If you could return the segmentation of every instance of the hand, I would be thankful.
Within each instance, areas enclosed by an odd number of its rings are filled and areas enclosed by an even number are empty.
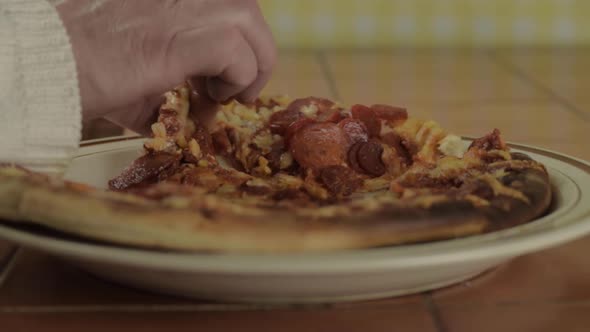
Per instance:
[[[219,103],[235,97],[240,102],[252,102],[267,82],[276,59],[276,51],[272,36],[255,0],[67,0],[57,7],[70,36],[77,64],[84,119],[87,120],[104,116],[128,128],[145,133],[149,124],[155,117],[161,94],[187,79],[198,82],[195,87],[201,96],[207,96]]]

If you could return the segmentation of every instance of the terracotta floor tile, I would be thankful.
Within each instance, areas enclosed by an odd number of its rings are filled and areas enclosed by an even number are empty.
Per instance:
[[[10,243],[4,240],[0,240],[0,276],[2,276],[4,270],[9,262],[12,258],[13,255],[16,248],[16,246],[12,243]],[[0,277],[1,281],[2,277]]]
[[[186,305],[191,306],[208,302],[154,294],[114,284],[94,277],[79,269],[57,259],[34,251],[24,251],[18,254],[18,259],[5,283],[0,289],[0,307],[41,307],[46,306],[59,307],[82,306],[88,307],[97,306],[131,306],[144,304],[175,305]],[[376,300],[334,304],[330,306],[341,308],[358,307],[374,307],[398,305],[419,304],[423,303],[422,294]],[[244,304],[236,307],[247,307],[250,305]]]
[[[188,300],[151,294],[116,285],[96,278],[84,272],[57,259],[38,252],[24,250],[19,253],[11,272],[0,289],[0,306],[33,306],[56,305],[75,305],[90,304],[97,305],[120,304],[188,303]]]
[[[348,103],[382,103],[406,105],[416,101],[430,101],[443,103],[528,100],[544,100],[548,98],[540,94],[531,86],[497,64],[485,52],[459,52],[445,51],[423,52],[400,51],[398,52],[359,52],[349,53],[339,52],[326,54],[326,59],[341,99]]]
[[[590,250],[590,237],[586,237],[561,246],[518,258],[480,278],[434,292],[433,297],[437,304],[443,307],[449,305],[462,305],[469,306],[473,305],[490,304],[521,303],[532,304],[540,302],[555,302],[590,301],[590,263],[587,254]]]
[[[512,305],[486,307],[476,306],[450,306],[441,309],[441,314],[446,331],[453,332],[496,332],[500,331],[505,332],[585,332],[589,330],[590,322],[590,304],[573,305],[553,304],[532,304],[524,306]]]
[[[241,312],[141,312],[53,313],[0,314],[0,326],[7,331],[31,331],[41,329],[46,332],[55,331],[63,332],[70,331],[141,331],[145,332],[154,331],[202,331],[206,332],[221,331],[283,331],[337,331],[341,332],[352,331],[375,332],[380,331],[431,332],[435,331],[431,318],[422,306],[387,307],[356,309],[298,310],[249,311]]]

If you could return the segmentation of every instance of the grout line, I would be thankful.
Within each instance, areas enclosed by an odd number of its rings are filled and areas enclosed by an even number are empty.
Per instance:
[[[21,251],[21,248],[17,246],[14,247],[9,254],[6,259],[5,259],[0,262],[0,288],[1,288],[4,282],[8,277],[14,266]]]
[[[538,91],[550,97],[560,105],[570,112],[586,121],[590,121],[590,115],[580,109],[566,98],[557,93],[549,86],[529,75],[527,72],[516,65],[505,59],[501,56],[494,52],[487,52],[488,55],[492,61],[522,81],[531,85]]]
[[[432,292],[426,292],[422,294],[423,298],[424,304],[425,305],[432,318],[435,327],[438,332],[447,332],[449,331],[445,324],[438,307],[434,301],[432,297]]]
[[[341,96],[336,84],[331,68],[328,62],[326,57],[325,52],[320,50],[316,52],[316,57],[319,64],[324,77],[327,80],[329,88],[333,98],[340,101],[341,100]]]
[[[52,305],[30,306],[0,306],[0,313],[8,314],[31,313],[90,313],[113,312],[127,312],[131,313],[154,312],[189,312],[234,311],[238,312],[243,311],[263,311],[296,309],[299,310],[314,310],[331,309],[331,305],[297,305],[287,304],[283,305],[271,304],[266,305],[262,304],[240,304],[204,303],[202,304],[139,304],[117,305],[60,305],[56,306]]]
[[[151,312],[155,313],[178,312],[232,312],[286,310],[333,310],[354,308],[355,304],[351,302],[350,306],[343,306],[336,304],[249,304],[199,303],[197,304],[135,304],[113,305],[109,304],[101,305],[31,305],[9,306],[0,306],[0,314],[40,314],[63,313],[113,313],[121,312],[134,313]],[[542,305],[561,305],[565,306],[574,305],[590,306],[590,301],[586,300],[570,301],[556,301],[552,300],[542,301],[508,301],[493,303],[463,303],[457,304],[445,303],[445,307],[450,308],[468,310],[482,310],[493,308],[512,308],[521,306]],[[422,302],[431,316],[437,332],[449,332],[436,302],[432,297],[432,292],[422,293]],[[365,308],[377,308],[388,304],[361,306]],[[398,305],[402,307],[403,303]]]

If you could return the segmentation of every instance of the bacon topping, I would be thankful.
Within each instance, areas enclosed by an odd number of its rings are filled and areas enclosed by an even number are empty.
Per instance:
[[[172,137],[176,135],[181,129],[182,125],[177,117],[176,111],[168,109],[164,109],[160,111],[160,116],[159,120],[165,127],[167,136]]]
[[[374,111],[368,107],[363,105],[358,104],[351,107],[351,111],[353,119],[358,119],[363,122],[367,130],[370,137],[375,137],[379,136],[381,129],[381,124]]]
[[[321,181],[331,193],[337,195],[348,196],[351,194],[362,185],[362,179],[358,178],[352,170],[344,166],[334,165],[321,169],[319,177]]]
[[[370,108],[375,114],[378,119],[382,119],[387,121],[398,122],[407,120],[408,116],[407,111],[405,108],[388,105],[378,104],[374,104]]]
[[[157,180],[159,174],[172,168],[177,168],[181,155],[177,154],[158,152],[145,154],[137,159],[119,175],[108,182],[110,190],[124,190],[131,187]]]
[[[507,146],[500,136],[500,132],[498,129],[494,129],[492,132],[480,138],[474,140],[469,147],[469,149],[475,148],[480,149],[487,151],[494,150],[506,150]]]
[[[339,165],[343,163],[347,144],[347,140],[342,129],[337,125],[326,121],[321,123],[310,123],[297,130],[288,142],[290,151],[296,161],[304,168],[320,168],[333,165]]]
[[[397,154],[402,160],[406,165],[411,165],[413,161],[412,155],[408,149],[404,144],[404,140],[400,136],[393,132],[391,132],[382,136],[382,142],[392,147],[396,150]]]
[[[211,135],[213,147],[216,149],[214,150],[226,155],[227,155],[231,153],[232,149],[232,145],[227,133],[225,129],[220,129],[211,134]]]
[[[208,155],[214,155],[215,151],[212,138],[208,131],[206,127],[198,123],[195,123],[195,131],[192,137],[197,141],[203,154]]]

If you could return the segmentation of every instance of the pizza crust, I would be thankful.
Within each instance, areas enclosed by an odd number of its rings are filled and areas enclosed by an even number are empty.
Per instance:
[[[459,137],[447,133],[434,122],[408,118],[405,109],[384,105],[342,107],[326,99],[310,97],[291,101],[283,97],[260,99],[255,106],[233,103],[223,106],[212,121],[205,123],[188,116],[190,106],[188,85],[182,85],[167,94],[157,122],[152,126],[154,137],[145,144],[145,154],[109,183],[112,191],[106,191],[28,171],[11,165],[0,165],[0,216],[10,222],[30,222],[84,238],[129,246],[162,250],[259,253],[323,251],[377,247],[451,239],[490,232],[532,221],[547,210],[551,200],[549,177],[543,165],[522,154],[511,154],[496,130],[472,142],[467,150]]]
[[[250,204],[240,204],[198,191],[163,202],[154,201],[124,193],[103,192],[47,178],[28,179],[9,168],[3,170],[1,188],[13,188],[12,196],[11,207],[19,207],[5,216],[6,205],[0,210],[6,218],[18,215],[18,219],[42,225],[81,237],[129,246],[165,250],[220,252],[256,252],[260,253],[322,251],[376,247],[457,238],[511,227],[535,218],[544,212],[551,200],[551,193],[546,174],[534,169],[526,169],[510,173],[510,187],[522,191],[529,199],[529,204],[510,196],[496,196],[487,207],[477,207],[467,199],[453,199],[443,195],[424,196],[402,203],[391,199],[390,195],[375,194],[371,197],[360,198],[344,204],[315,208],[292,210],[270,209]]]

